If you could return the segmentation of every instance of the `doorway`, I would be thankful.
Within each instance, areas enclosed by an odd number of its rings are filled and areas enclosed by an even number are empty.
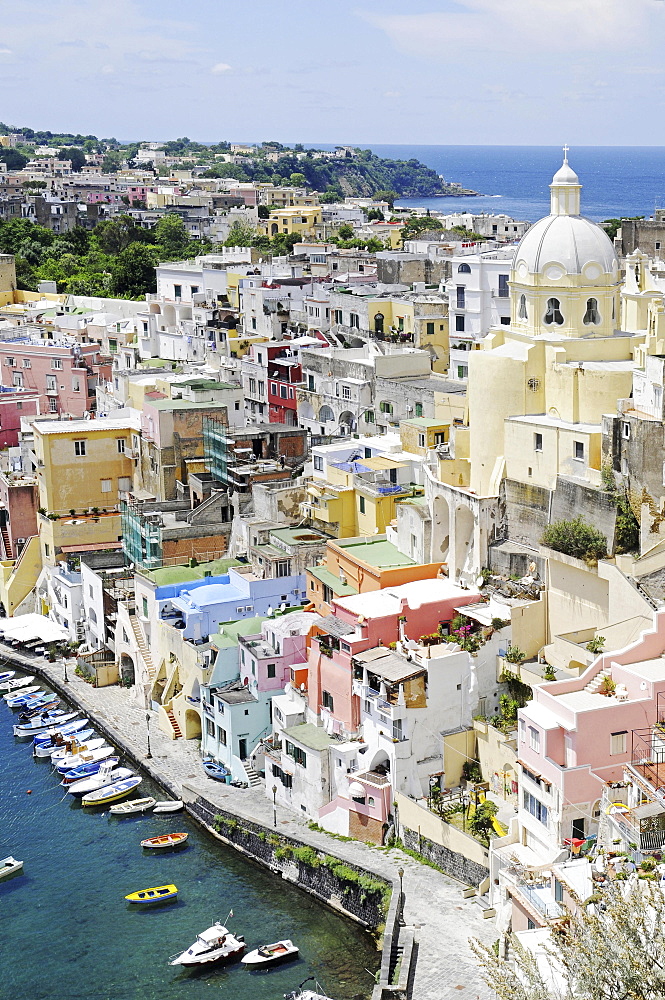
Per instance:
[[[238,738],[238,755],[240,760],[244,761],[247,757],[247,746],[248,736],[243,736]]]

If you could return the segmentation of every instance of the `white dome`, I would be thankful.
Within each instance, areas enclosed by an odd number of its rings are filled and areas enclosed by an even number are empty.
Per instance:
[[[553,178],[552,184],[573,184],[578,185],[580,182],[577,174],[572,169],[566,159]]]
[[[611,242],[605,231],[593,222],[581,216],[561,215],[551,215],[541,219],[529,228],[520,243],[515,256],[514,269],[518,279],[527,274],[543,274],[549,265],[560,265],[565,274],[584,274],[592,279],[599,278],[601,273],[614,274],[619,265]],[[555,278],[564,275],[552,273],[544,276]]]

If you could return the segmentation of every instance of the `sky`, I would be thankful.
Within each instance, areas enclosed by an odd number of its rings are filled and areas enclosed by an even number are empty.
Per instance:
[[[494,144],[552,145],[564,138],[572,145],[665,145],[665,0],[290,0],[21,0],[4,6],[0,39],[0,118],[11,125],[129,139],[165,140],[185,136],[202,141],[268,141],[315,143]]]

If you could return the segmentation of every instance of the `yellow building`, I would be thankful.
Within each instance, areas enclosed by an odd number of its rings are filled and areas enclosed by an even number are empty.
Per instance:
[[[263,234],[272,237],[279,234],[291,234],[300,233],[307,235],[315,233],[315,227],[322,224],[322,209],[318,206],[293,206],[272,211],[268,219],[259,221],[259,228]]]

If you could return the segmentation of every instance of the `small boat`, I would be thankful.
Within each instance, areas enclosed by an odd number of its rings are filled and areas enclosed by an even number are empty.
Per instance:
[[[115,768],[113,765],[104,769],[100,769],[96,774],[82,778],[72,783],[67,786],[67,792],[75,796],[82,796],[100,789],[104,788],[117,782],[131,777],[135,777],[135,773],[127,768]]]
[[[100,761],[95,761],[80,765],[65,773],[61,785],[65,787],[76,781],[97,773],[104,763],[118,765],[120,757],[116,756],[112,756]]]
[[[215,962],[226,961],[239,956],[245,949],[244,936],[232,934],[221,922],[217,922],[196,936],[195,942],[186,950],[170,959],[168,965],[190,967],[208,964]]]
[[[271,944],[264,945],[250,952],[241,959],[242,963],[250,967],[263,967],[267,965],[274,965],[298,956],[299,950],[297,946],[289,939],[285,939]]]
[[[51,757],[57,751],[66,746],[65,739],[55,739],[49,742],[44,742],[35,744],[33,750],[33,756],[38,757]],[[94,730],[88,729],[80,732],[76,735],[83,743],[94,735]]]
[[[174,884],[149,888],[131,893],[125,896],[126,901],[135,904],[154,904],[172,900],[176,898],[178,893],[178,889]]]
[[[83,796],[82,801],[82,806],[100,806],[117,800],[127,795],[142,782],[141,776],[133,776],[113,783]]]
[[[80,719],[59,727],[55,727],[45,731],[41,731],[35,734],[32,741],[36,745],[40,743],[46,743],[50,742],[58,736],[65,738],[76,734],[90,726],[90,721],[87,719]]]
[[[28,688],[25,692],[13,693],[11,697],[6,697],[5,700],[9,708],[37,706],[49,693],[39,688],[33,691]]]
[[[226,778],[230,776],[230,771],[222,765],[214,761],[204,761],[202,766],[207,776],[215,780],[226,782]]]
[[[0,685],[2,685],[7,681],[12,679],[15,675],[15,671],[6,671],[0,674]]]
[[[183,800],[166,800],[162,801],[156,801],[153,812],[156,813],[170,813],[179,811],[183,809],[184,805]]]
[[[49,696],[40,700],[36,703],[29,703],[25,706],[17,706],[22,709],[18,717],[19,724],[27,722],[41,713],[54,711],[58,708],[60,703],[58,698],[53,696]]]
[[[146,839],[141,841],[141,847],[145,849],[168,849],[180,846],[188,839],[188,833],[184,832],[177,832],[179,833],[166,834]]]
[[[132,800],[111,806],[109,812],[113,815],[120,816],[148,812],[154,807],[156,800],[151,797],[146,797]]]
[[[79,716],[80,712],[63,713],[65,712],[59,712],[48,715],[34,718],[27,723],[13,726],[13,732],[16,737],[32,737],[36,732],[46,730],[64,724],[75,719]]]
[[[25,697],[39,694],[43,690],[37,685],[30,686],[21,686],[20,694],[18,690],[10,689],[8,693],[7,693],[2,696],[6,703],[9,704],[15,700]]]
[[[109,744],[92,751],[87,751],[64,758],[57,763],[57,772],[63,775],[82,764],[100,762],[108,759],[117,753]]]
[[[294,990],[284,994],[284,1000],[330,1000],[327,994],[323,994],[321,985],[316,981],[315,977],[308,977]],[[313,982],[316,989],[302,989],[309,982]]]
[[[94,751],[106,745],[105,737],[100,737],[84,742],[77,737],[76,738],[66,742],[52,753],[51,758],[54,765],[59,764],[62,760],[67,759],[71,756],[78,756],[85,753]]]
[[[18,871],[22,870],[24,862],[16,859],[10,856],[0,860],[0,879],[3,879],[18,872]]]
[[[23,689],[32,684],[35,679],[34,675],[30,675],[14,679],[11,679],[0,683],[0,689],[11,693],[12,692],[23,688]]]

